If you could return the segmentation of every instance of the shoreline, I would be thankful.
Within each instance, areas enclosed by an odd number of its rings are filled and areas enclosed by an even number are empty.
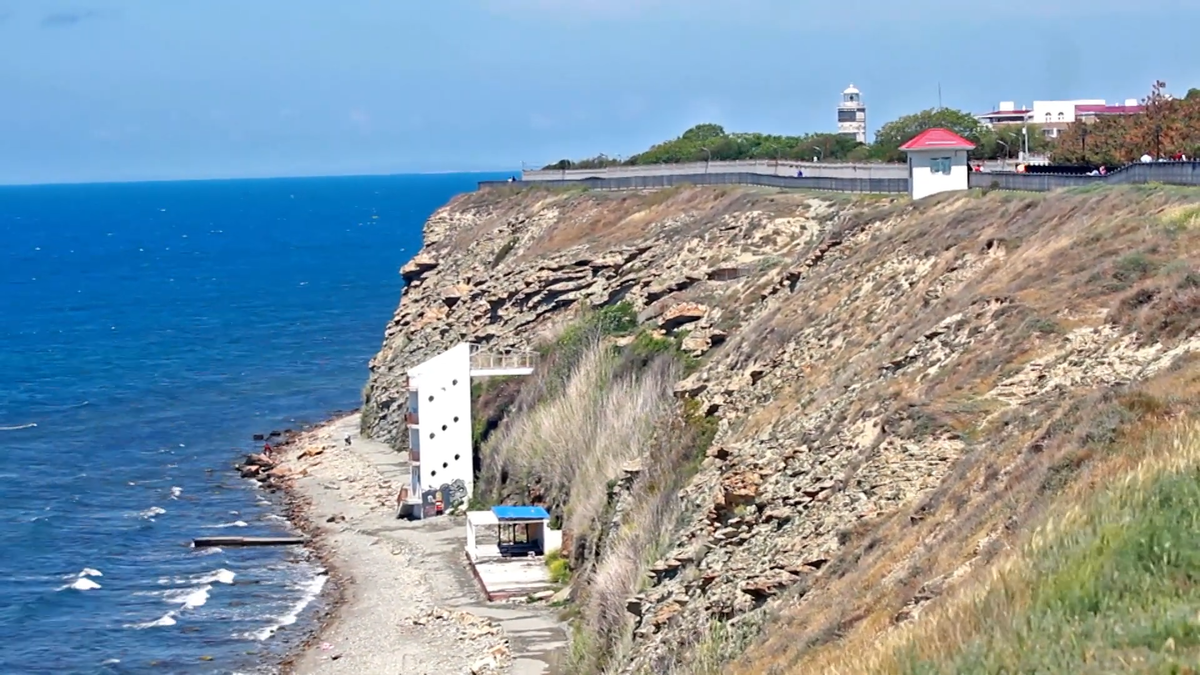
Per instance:
[[[486,603],[462,555],[464,518],[445,516],[423,521],[409,521],[396,518],[395,497],[409,470],[407,458],[384,444],[359,436],[359,411],[337,413],[332,418],[285,437],[275,449],[272,466],[255,476],[273,495],[289,522],[309,540],[305,545],[325,570],[326,582],[317,599],[322,605],[301,637],[278,663],[281,672],[291,674],[426,672],[531,675],[548,675],[558,654],[565,646],[565,630],[545,605]]]
[[[295,489],[290,476],[286,476],[279,483],[276,496],[284,516],[290,524],[304,535],[307,540],[305,546],[320,563],[328,579],[315,599],[323,604],[319,614],[312,617],[313,623],[306,627],[306,635],[285,654],[278,664],[280,673],[287,675],[293,673],[298,659],[319,644],[321,638],[337,620],[341,607],[346,601],[346,585],[337,557],[327,546],[321,531],[309,515],[311,504],[302,493]],[[287,466],[301,438],[358,412],[354,410],[349,412],[335,412],[324,422],[305,426],[300,432],[287,438],[277,448],[279,466]]]

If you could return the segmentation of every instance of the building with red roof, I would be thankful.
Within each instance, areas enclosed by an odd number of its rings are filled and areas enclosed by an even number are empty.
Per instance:
[[[996,110],[975,116],[983,125],[990,127],[1014,124],[1026,124],[1032,121],[1034,111],[1030,108],[1018,107],[1012,102],[1001,102]]]
[[[1144,106],[1132,99],[1126,101],[1124,105],[1075,105],[1075,120],[1091,123],[1102,117],[1113,116],[1135,115],[1144,112]]]
[[[914,200],[942,192],[968,189],[969,174],[968,153],[976,147],[974,143],[946,128],[932,128],[922,132],[899,147],[907,154],[910,194]]]

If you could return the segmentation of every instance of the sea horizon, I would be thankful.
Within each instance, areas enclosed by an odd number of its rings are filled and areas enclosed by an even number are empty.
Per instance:
[[[172,178],[152,178],[42,181],[36,182],[0,182],[0,189],[64,186],[86,186],[131,185],[170,183],[203,183],[247,181],[376,178],[396,178],[421,176],[474,175],[488,175],[500,177],[522,173],[522,168],[507,169],[455,170],[445,170],[410,172],[322,174],[267,175],[188,177]]]
[[[275,499],[232,469],[238,459],[261,446],[252,435],[318,423],[340,410],[358,408],[370,361],[401,296],[400,267],[421,248],[423,223],[432,211],[488,173],[205,180],[5,186],[0,192],[0,234],[6,243],[0,271],[0,474],[0,634],[10,646],[0,656],[0,672],[141,672],[153,668],[175,672],[268,672],[311,631],[325,577],[319,561],[304,549],[191,549],[192,537],[224,533],[275,535],[294,532]]]

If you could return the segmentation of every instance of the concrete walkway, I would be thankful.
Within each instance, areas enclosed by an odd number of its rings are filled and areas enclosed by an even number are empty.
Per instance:
[[[523,604],[487,603],[465,561],[465,518],[444,516],[421,521],[399,520],[395,514],[395,491],[411,478],[407,457],[384,444],[360,436],[358,414],[333,422],[317,432],[329,447],[297,482],[297,488],[314,500],[311,517],[325,529],[341,570],[352,580],[348,599],[327,640],[347,644],[347,656],[334,660],[320,653],[308,653],[297,670],[302,673],[358,673],[395,672],[383,664],[411,663],[422,668],[450,666],[456,656],[469,662],[478,655],[445,654],[433,659],[430,650],[468,652],[470,645],[458,645],[431,634],[424,639],[387,633],[388,624],[403,624],[420,610],[435,607],[466,612],[496,620],[511,642],[512,675],[553,675],[555,661],[565,649],[566,635],[552,608]],[[421,641],[424,654],[413,653]]]

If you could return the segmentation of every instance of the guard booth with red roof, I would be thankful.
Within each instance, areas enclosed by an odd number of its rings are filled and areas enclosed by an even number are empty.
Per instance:
[[[969,175],[968,152],[976,147],[972,142],[945,128],[933,128],[920,133],[900,147],[908,156],[910,196],[917,199],[942,192],[969,189]]]

